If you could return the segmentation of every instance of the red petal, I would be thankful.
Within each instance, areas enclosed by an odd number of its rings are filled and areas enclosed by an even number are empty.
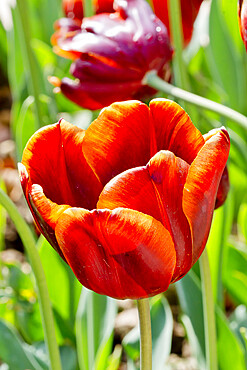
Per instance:
[[[88,162],[98,175],[102,183],[105,184],[113,177],[127,169],[141,165],[145,165],[148,161],[150,157],[150,132],[149,109],[145,104],[137,101],[126,101],[128,102],[114,103],[109,107],[104,109],[97,119],[87,129],[83,143],[83,152]]]
[[[32,185],[25,167],[22,163],[19,163],[18,166],[20,176],[20,180],[26,200],[31,211],[35,221],[40,231],[46,238],[53,247],[65,261],[65,259],[62,252],[57,242],[55,235],[55,226],[57,221],[60,216],[65,210],[69,208],[68,204],[59,206],[48,199],[44,196],[43,189],[38,185]]]
[[[177,156],[183,159],[190,164],[195,158],[198,152],[204,144],[204,140],[202,135],[199,130],[196,129],[187,113],[175,102],[165,99],[155,99],[150,102],[150,109],[154,124],[157,143],[157,151],[164,149],[171,151]]]
[[[217,194],[215,206],[215,209],[219,208],[222,204],[223,205],[226,200],[230,187],[228,171],[227,166],[226,166],[223,172],[220,182]]]
[[[83,0],[63,0],[62,2],[63,10],[66,16],[70,18],[75,18],[81,20],[82,20],[83,16]]]
[[[202,0],[181,0],[181,4],[182,22],[183,28],[184,42],[185,46],[188,44],[192,36],[193,29],[193,25],[199,10]],[[170,35],[170,29],[168,7],[168,0],[162,0],[164,1],[157,0],[153,0],[153,4],[155,13],[161,20],[165,24],[168,29]]]
[[[245,0],[239,0],[238,8],[239,24],[241,36],[244,42],[246,50],[247,52],[247,1]]]
[[[173,280],[176,280],[186,273],[191,268],[192,254],[192,247],[190,227],[182,209],[182,205],[183,187],[185,183],[189,166],[186,162],[179,158],[176,158],[173,153],[166,151],[161,151],[152,158],[146,167],[141,167],[132,169],[121,174],[110,181],[105,187],[101,193],[97,207],[112,209],[119,207],[124,207],[140,211],[153,217],[161,222],[169,232],[172,237],[175,246],[177,262],[173,276]]]
[[[25,166],[29,176],[31,184],[37,184],[42,187],[47,198],[58,204],[67,204],[71,206],[78,206],[91,209],[95,208],[99,193],[101,192],[102,186],[97,177],[86,161],[82,151],[82,145],[85,132],[77,127],[62,120],[60,123],[47,126],[35,133],[29,141],[23,153],[23,157],[22,162]]]
[[[193,264],[198,259],[204,248],[206,243],[210,228],[217,192],[221,177],[225,167],[229,153],[230,142],[228,132],[224,129],[219,129],[206,142],[191,165],[189,171],[187,179],[184,187],[183,206],[184,212],[189,221],[193,238]]]
[[[225,167],[225,168],[222,175],[219,186],[216,199],[215,208],[216,209],[223,205],[227,197],[230,187],[228,171],[227,167]],[[218,132],[218,129],[213,129],[207,133],[203,135],[205,141],[207,141],[208,140]]]
[[[90,212],[82,209],[75,208],[64,212],[60,218],[56,227],[56,236],[63,253],[78,279],[82,284],[98,293],[122,299],[129,298],[136,299],[154,295],[163,292],[168,288],[173,272],[176,258],[172,240],[169,234],[164,228],[161,223],[148,216],[135,211],[123,209],[94,211]]]

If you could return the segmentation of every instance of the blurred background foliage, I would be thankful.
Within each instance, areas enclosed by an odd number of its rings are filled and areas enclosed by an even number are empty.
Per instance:
[[[50,42],[54,21],[62,16],[61,0],[17,0],[17,5],[12,8],[12,24],[0,23],[0,65],[2,77],[9,82],[12,100],[10,129],[15,145],[15,162],[20,161],[23,149],[28,139],[40,126],[56,122],[61,117],[85,129],[97,113],[81,109],[59,94],[53,94],[53,88],[48,82],[48,75],[62,77],[69,74],[70,61],[53,54]],[[247,130],[235,123],[208,111],[193,107],[188,105],[193,122],[203,134],[214,127],[226,126],[231,136],[231,150],[228,164],[231,187],[227,202],[215,212],[212,227],[207,245],[211,271],[217,323],[217,343],[219,370],[245,370],[247,366]],[[45,270],[56,326],[56,331],[64,370],[118,369],[126,362],[129,370],[138,368],[139,348],[139,332],[136,328],[116,334],[115,318],[124,308],[115,300],[96,294],[81,287],[68,267],[41,236],[37,236],[34,229],[38,249]],[[237,1],[227,0],[204,0],[194,27],[193,37],[183,55],[189,78],[190,91],[230,107],[247,116],[247,55],[239,33],[237,14]],[[27,369],[49,369],[36,290],[30,266],[23,256],[19,258],[2,258],[0,265],[0,369],[22,370]],[[179,368],[179,362],[173,363],[170,351],[174,346],[175,331],[173,323],[183,326],[182,338],[188,338],[195,363],[188,365],[188,369],[205,369],[205,347],[201,285],[199,269],[197,263],[189,274],[163,295],[151,299],[151,309],[153,344],[153,362],[155,370]],[[3,256],[6,248],[5,236],[8,223],[6,212],[0,206],[0,247]],[[31,41],[27,44],[23,30],[24,24]],[[1,179],[0,187],[8,192],[6,183]],[[3,4],[1,0],[0,14],[3,10]],[[6,169],[2,165],[1,174]],[[156,96],[165,96],[158,92]]]

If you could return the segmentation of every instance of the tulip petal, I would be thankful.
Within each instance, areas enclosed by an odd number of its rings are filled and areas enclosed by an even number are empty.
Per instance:
[[[150,140],[151,130],[149,116],[149,108],[144,104],[137,101],[127,101],[125,102],[115,103],[104,109],[97,119],[90,125],[86,132],[83,142],[83,152],[89,164],[95,171],[104,185],[113,177],[130,168],[146,164],[150,157]]]
[[[118,92],[117,96],[119,100],[126,100],[130,99],[131,95],[137,91],[141,85],[141,81],[113,82],[106,82],[91,80],[93,81],[84,81],[74,80],[67,78],[63,78],[61,82],[60,88],[62,93],[69,99],[79,105],[85,108],[94,110],[101,109],[115,101],[116,94],[115,91],[119,91]]]
[[[189,42],[192,36],[193,29],[193,25],[199,10],[202,0],[181,0],[181,7],[182,23],[183,29],[184,45],[186,46]],[[168,6],[168,0],[162,0],[164,1],[157,0],[153,0],[153,5],[155,13],[167,27],[169,33],[170,35],[170,26]]]
[[[223,128],[215,131],[213,135],[206,142],[191,165],[188,174],[184,189],[183,202],[183,206],[184,212],[189,222],[191,229],[193,244],[193,264],[199,258],[205,246],[208,236],[212,219],[213,212],[215,205],[217,192],[223,171],[225,167],[229,153],[230,141],[229,136],[226,130]]]
[[[215,206],[215,209],[219,208],[222,204],[223,205],[226,200],[230,187],[228,171],[227,166],[226,166],[223,172],[218,189]],[[218,129],[212,129],[207,133],[203,135],[205,142],[208,140],[218,132]]]
[[[102,186],[100,182],[95,174],[88,164],[82,152],[82,144],[85,133],[85,131],[61,119],[59,123],[45,127],[35,133],[29,141],[23,153],[22,163],[25,166],[32,184],[37,184],[42,187],[47,198],[58,204],[67,204],[71,206],[78,206],[91,209],[95,208],[99,193],[101,192]]]
[[[98,293],[121,299],[130,298],[136,299],[154,295],[165,291],[168,287],[171,280],[176,260],[175,252],[172,240],[169,234],[160,223],[151,217],[135,211],[118,208],[113,211],[105,210],[95,210],[90,212],[83,209],[73,208],[64,212],[58,221],[56,228],[56,237],[66,259],[80,282],[88,288]]]
[[[204,144],[204,140],[202,135],[198,129],[196,129],[187,113],[175,102],[165,99],[155,99],[150,102],[150,109],[154,124],[157,143],[157,151],[165,149],[170,151],[190,164],[195,158],[198,152]]]
[[[183,187],[185,183],[189,167],[187,163],[168,151],[160,151],[151,159],[146,167],[139,167],[126,171],[113,179],[105,186],[99,198],[97,208],[104,208],[113,209],[119,207],[123,207],[133,209],[152,216],[163,224],[166,230],[168,230],[173,240],[176,252],[176,268],[173,275],[173,282],[181,277],[191,268],[192,256],[192,247],[190,227],[182,208]]]
[[[245,0],[239,0],[238,5],[238,11],[239,23],[240,33],[245,45],[246,50],[247,52],[247,1]]]
[[[22,163],[19,163],[18,166],[22,188],[29,207],[31,211],[37,226],[42,234],[43,234],[56,251],[60,254],[61,257],[65,260],[64,256],[57,242],[55,235],[55,226],[57,221],[60,216],[66,209],[71,208],[67,205],[63,205],[59,206],[48,199],[44,195],[42,187],[38,185],[32,185],[29,176],[25,167]]]

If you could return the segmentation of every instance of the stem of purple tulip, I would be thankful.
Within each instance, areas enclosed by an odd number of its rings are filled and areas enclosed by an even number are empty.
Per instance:
[[[205,98],[182,89],[175,86],[166,82],[157,76],[156,72],[152,71],[147,73],[145,77],[144,83],[151,87],[152,87],[167,94],[179,99],[182,99],[187,102],[200,108],[209,110],[218,114],[228,119],[237,123],[242,129],[247,130],[247,117],[236,111],[228,107]]]
[[[16,207],[9,197],[0,188],[0,204],[5,208],[16,227],[28,256],[35,278],[40,309],[45,339],[46,344],[50,361],[50,366],[48,367],[52,370],[62,370],[60,356],[58,346],[56,341],[54,321],[49,296],[45,275],[37,249],[35,240],[31,231]]]
[[[205,335],[206,357],[207,368],[211,370],[218,370],[217,351],[217,340],[215,320],[215,310],[213,293],[212,286],[211,276],[209,262],[207,251],[206,248],[199,259],[200,267],[202,288],[203,306],[204,325]]]
[[[149,299],[147,298],[143,299],[141,299],[137,300],[137,304],[139,316],[140,330],[140,370],[151,370],[152,368],[152,346],[151,323],[150,312]]]
[[[168,3],[169,14],[169,18],[171,33],[172,43],[175,49],[172,61],[173,68],[175,81],[176,85],[184,88],[189,90],[189,82],[186,69],[186,66],[184,62],[182,54],[183,52],[183,33],[181,17],[181,11],[180,0],[169,0]]]

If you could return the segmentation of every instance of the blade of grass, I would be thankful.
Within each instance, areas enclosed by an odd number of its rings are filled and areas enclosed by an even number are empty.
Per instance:
[[[30,229],[22,217],[17,208],[8,196],[0,188],[0,203],[6,210],[14,223],[22,241],[29,258],[30,262],[35,278],[37,286],[37,290],[39,301],[46,343],[50,360],[50,366],[52,370],[62,370],[58,346],[56,340],[54,322],[48,291],[45,275],[36,246],[36,242]]]

